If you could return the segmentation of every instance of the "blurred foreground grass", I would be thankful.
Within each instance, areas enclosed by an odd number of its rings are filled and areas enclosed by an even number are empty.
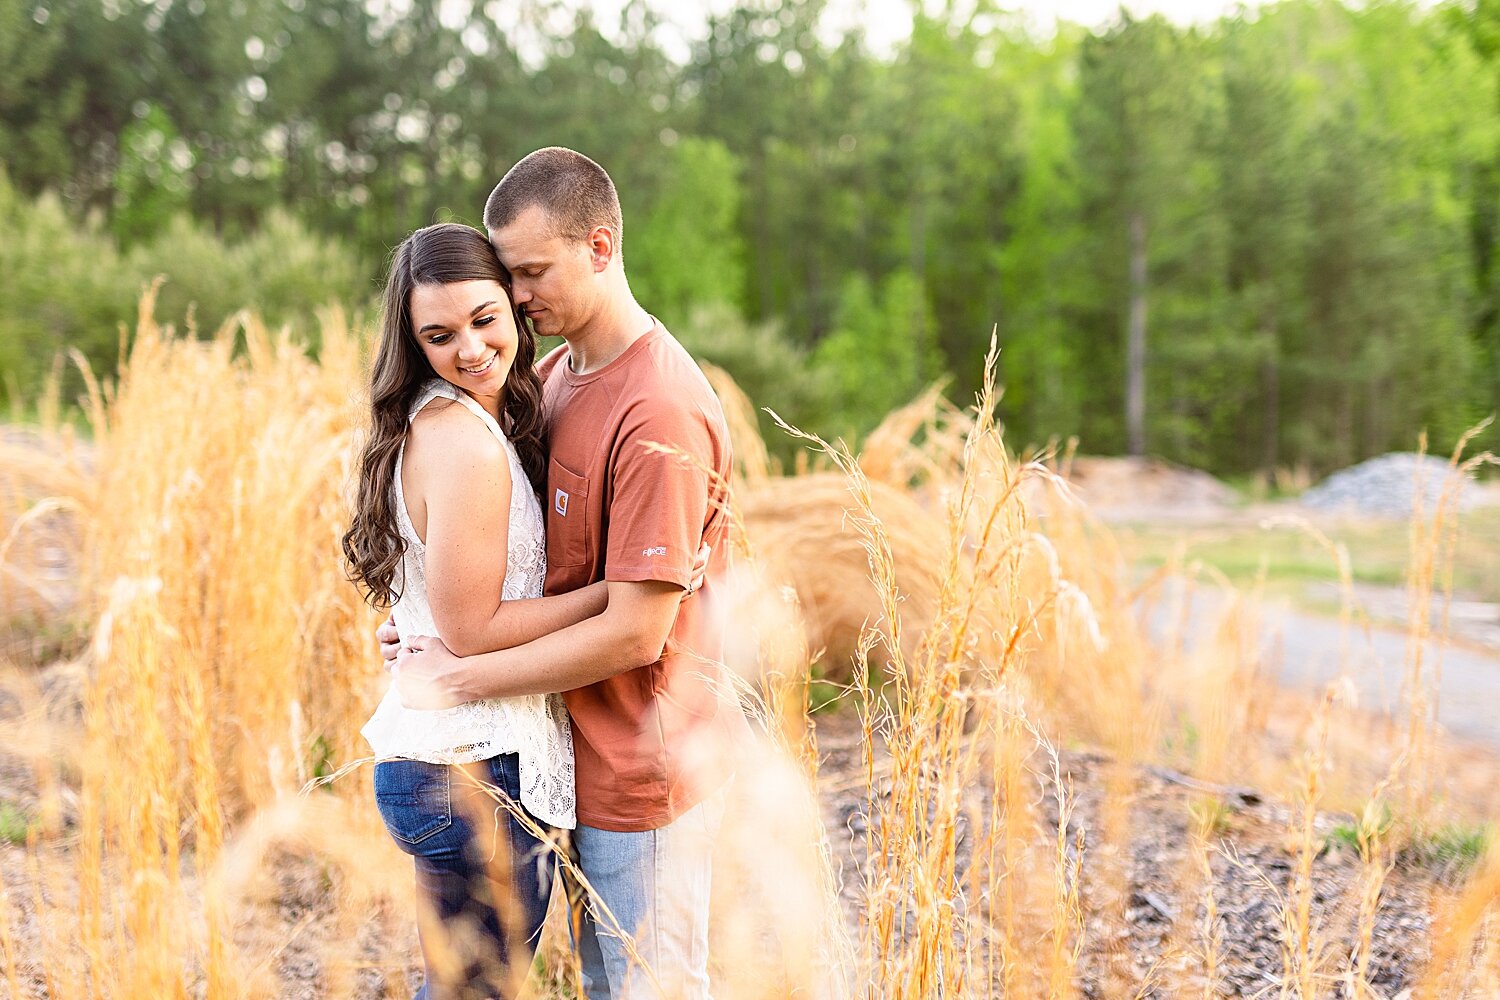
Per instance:
[[[1376,948],[1387,885],[1401,852],[1494,806],[1493,767],[1448,745],[1430,719],[1430,667],[1411,662],[1406,697],[1389,717],[1354,710],[1337,683],[1311,701],[1277,690],[1263,671],[1253,612],[1236,600],[1193,649],[1159,646],[1144,624],[1160,580],[1140,580],[1128,551],[1044,463],[1017,461],[994,423],[995,386],[964,410],[931,392],[888,415],[856,455],[808,438],[821,458],[795,476],[774,472],[747,399],[717,372],[736,444],[736,623],[727,653],[766,732],[743,769],[716,879],[715,993],[731,1000],[856,995],[874,1000],[1170,995],[1212,997],[1235,950],[1218,907],[1224,880],[1269,887],[1255,934],[1269,944],[1281,997],[1370,996],[1393,974],[1423,997],[1491,996],[1500,988],[1500,854],[1487,843],[1463,877],[1427,888],[1433,911],[1400,957]],[[44,621],[67,600],[86,630],[70,664],[11,669],[16,708],[0,714],[7,752],[30,774],[36,804],[15,827],[28,846],[0,884],[0,983],[15,997],[262,997],[279,995],[289,953],[316,965],[321,996],[400,996],[412,958],[410,870],[379,827],[356,733],[385,681],[371,638],[375,617],[343,577],[337,553],[361,411],[364,337],[335,314],[322,316],[320,360],[243,314],[206,342],[175,336],[156,322],[148,295],[118,384],[90,387],[90,441],[55,423],[0,456],[6,605],[27,605]],[[1185,915],[1145,968],[1118,943],[1132,933],[1132,873],[1146,781],[1165,772],[1201,793],[1175,818],[1180,861],[1160,876]],[[1246,786],[1278,800],[1274,877],[1222,845]],[[824,748],[808,718],[811,662],[839,692],[849,744]],[[1357,867],[1335,890],[1318,881],[1331,808],[1349,812]],[[1414,590],[1429,594],[1446,570],[1444,534],[1417,537],[1406,564]],[[855,863],[839,885],[818,804],[837,803]],[[570,996],[567,970],[554,941],[544,997]],[[1060,745],[1087,748],[1092,787],[1080,790]],[[60,550],[73,578],[57,589],[43,570]],[[315,792],[306,783],[331,765],[349,771]],[[289,894],[287,871],[307,873]]]

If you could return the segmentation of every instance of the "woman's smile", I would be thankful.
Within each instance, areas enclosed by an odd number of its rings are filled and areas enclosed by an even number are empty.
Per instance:
[[[479,365],[471,367],[466,367],[460,366],[460,370],[472,376],[482,376],[486,374],[493,368],[495,360],[498,358],[498,351],[490,355],[488,359]]]

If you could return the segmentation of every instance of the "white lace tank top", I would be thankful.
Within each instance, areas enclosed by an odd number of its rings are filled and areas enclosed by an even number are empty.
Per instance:
[[[362,731],[378,759],[402,758],[437,763],[467,763],[514,751],[519,755],[522,805],[535,816],[557,827],[572,828],[575,823],[574,760],[570,724],[560,695],[484,699],[441,710],[406,709],[393,683]],[[409,421],[436,397],[454,400],[474,413],[501,441],[510,466],[512,483],[506,569],[501,594],[503,601],[541,597],[546,564],[543,515],[515,449],[490,414],[460,390],[444,380],[434,379],[423,387],[410,411]],[[393,584],[400,595],[392,610],[401,636],[438,635],[427,596],[424,546],[410,520],[401,484],[403,442],[392,483],[398,527],[407,547]]]

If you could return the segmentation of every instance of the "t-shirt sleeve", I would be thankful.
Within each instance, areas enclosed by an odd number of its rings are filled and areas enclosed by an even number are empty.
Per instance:
[[[605,579],[613,581],[659,580],[685,587],[691,582],[692,570],[709,515],[710,479],[706,469],[716,468],[716,443],[706,420],[688,400],[647,399],[637,402],[622,427],[615,459],[608,522]],[[647,446],[650,441],[676,450],[677,454],[668,454]]]

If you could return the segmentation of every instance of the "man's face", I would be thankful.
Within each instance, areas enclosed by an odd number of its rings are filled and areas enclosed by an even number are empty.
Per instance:
[[[585,329],[597,311],[601,287],[601,270],[588,242],[555,235],[549,218],[543,208],[533,205],[525,209],[509,225],[488,234],[499,258],[511,277],[511,295],[517,306],[523,309],[531,320],[538,335],[571,337]]]

